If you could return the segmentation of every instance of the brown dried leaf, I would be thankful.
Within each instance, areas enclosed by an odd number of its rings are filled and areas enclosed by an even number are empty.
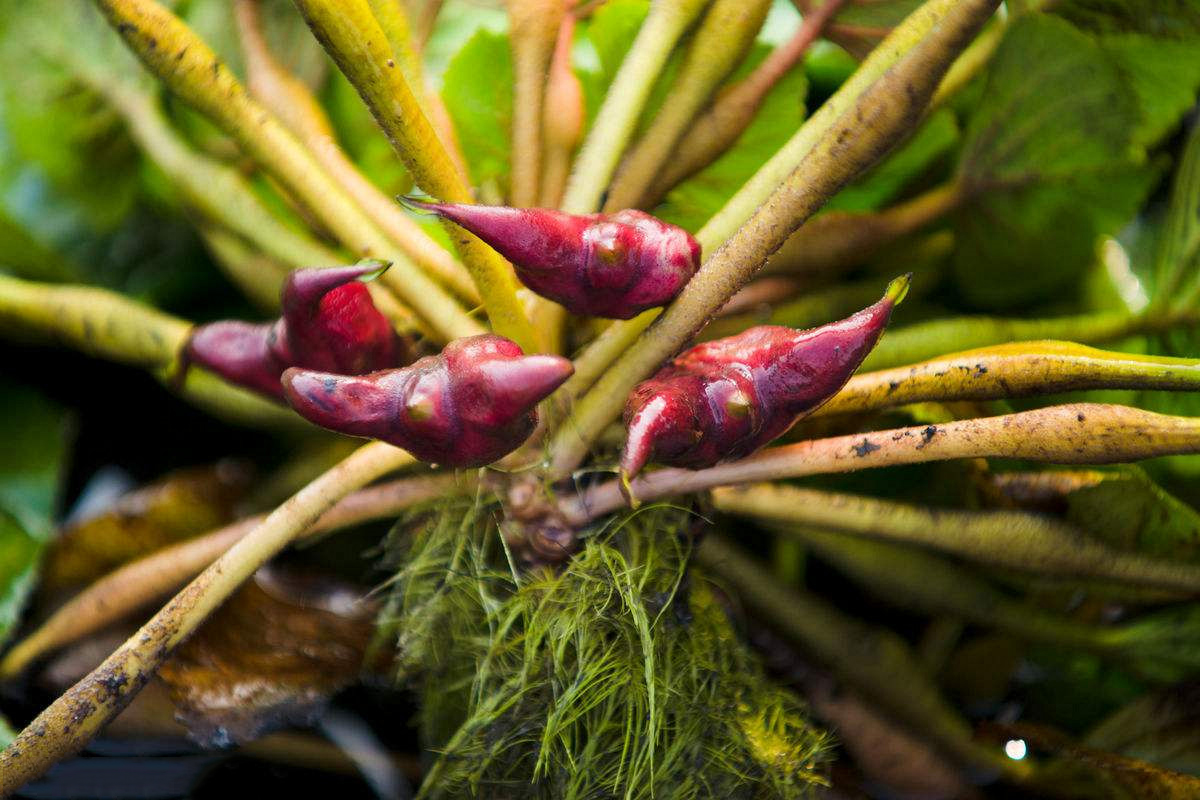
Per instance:
[[[300,579],[263,569],[235,595],[159,670],[177,708],[177,718],[188,728],[191,738],[208,746],[222,746],[247,741],[273,728],[309,722],[332,693],[356,680],[373,630],[374,607],[346,586]]]
[[[234,462],[221,462],[213,466],[187,469],[170,473],[161,480],[123,495],[109,508],[65,528],[51,547],[45,566],[42,586],[47,592],[86,583],[135,558],[164,546],[198,535],[228,522],[233,517],[233,507],[243,494],[248,482],[248,469]]]

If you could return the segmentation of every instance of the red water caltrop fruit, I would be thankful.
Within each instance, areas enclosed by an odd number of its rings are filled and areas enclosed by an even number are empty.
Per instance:
[[[377,439],[396,445],[423,461],[454,467],[476,467],[491,463],[519,447],[535,429],[537,405],[574,372],[570,360],[552,355],[525,355],[513,341],[490,333],[452,341],[436,356],[422,358],[405,368],[379,371],[357,377],[293,368],[284,371],[282,383],[287,402],[302,416],[316,424],[341,433]]]
[[[610,214],[573,215],[549,209],[426,203],[405,198],[406,205],[436,213],[470,231],[511,261],[521,282],[536,293],[555,301],[576,315],[629,319],[645,310],[669,303],[695,274],[700,260],[700,244],[684,230],[638,210],[625,210]]]
[[[684,352],[656,374],[636,387],[628,399],[624,416],[628,434],[620,465],[623,475],[631,479],[648,461],[691,469],[704,468],[725,460],[743,457],[768,444],[839,391],[879,340],[895,305],[903,299],[911,276],[894,279],[881,301],[841,321],[804,331],[778,326],[759,326],[732,337],[704,343]]]
[[[396,335],[387,319],[375,308],[363,279],[376,276],[388,265],[373,261],[347,267],[298,269],[290,274],[281,291],[283,317],[273,322],[256,324],[239,321],[223,321],[197,326],[185,347],[185,361],[207,368],[228,381],[282,401],[280,376],[289,365],[349,374],[359,374],[407,363],[408,348]]]

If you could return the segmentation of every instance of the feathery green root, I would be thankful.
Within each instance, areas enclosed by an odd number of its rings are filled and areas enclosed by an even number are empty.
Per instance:
[[[688,568],[692,548],[686,511],[662,506],[648,507],[586,537],[580,552],[558,570],[517,568],[503,542],[495,505],[459,503],[430,510],[402,524],[393,544],[402,564],[381,629],[398,632],[403,672],[414,679],[421,695],[423,744],[438,755],[423,783],[423,797],[506,796],[569,798],[596,797],[804,797],[820,782],[827,738],[807,721],[798,698],[766,681],[755,658],[738,640],[706,580]]]

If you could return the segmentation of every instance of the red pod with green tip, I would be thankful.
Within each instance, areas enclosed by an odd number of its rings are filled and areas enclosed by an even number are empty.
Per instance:
[[[498,335],[487,334],[453,341],[438,355],[422,358],[405,368],[379,371],[356,377],[292,368],[283,372],[282,383],[287,402],[302,416],[316,424],[341,433],[378,439],[403,448],[422,461],[454,467],[476,467],[492,463],[522,445],[536,426],[536,406],[574,372],[570,360],[552,355],[525,355],[514,342]]]
[[[557,302],[576,315],[629,319],[647,309],[665,305],[677,295],[696,272],[700,258],[700,245],[687,231],[638,210],[625,210],[610,214],[573,215],[549,209],[430,203],[401,198],[406,205],[437,214],[470,231],[511,261],[521,282],[538,294]]]
[[[384,262],[367,261],[350,267],[299,269],[290,274],[281,291],[282,317],[274,323],[255,324],[237,321],[222,321],[198,326],[189,338],[184,354],[186,363],[197,363],[235,384],[283,401],[280,376],[289,365],[349,374],[359,374],[408,363],[408,348],[394,332],[388,320],[375,307],[365,284],[389,266]]]
[[[296,270],[288,277],[281,294],[283,317],[277,324],[277,345],[291,355],[289,365],[354,375],[403,364],[404,344],[395,334],[388,319],[375,308],[365,281],[374,279],[389,267],[385,262],[367,261],[353,266]]]
[[[623,476],[633,477],[650,461],[694,470],[749,455],[787,431],[797,420],[816,409],[840,390],[879,340],[894,308],[906,293],[911,275],[894,279],[881,301],[843,320],[803,332],[780,326],[759,326],[732,337],[705,343],[684,352],[651,378],[638,385],[628,399],[624,416],[628,434],[620,465]]]

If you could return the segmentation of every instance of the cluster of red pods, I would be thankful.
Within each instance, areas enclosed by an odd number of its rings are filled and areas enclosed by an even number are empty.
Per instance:
[[[223,321],[199,326],[188,341],[184,360],[211,370],[231,382],[291,406],[300,416],[333,431],[391,442],[424,461],[454,467],[475,467],[493,463],[521,445],[536,427],[536,407],[573,373],[571,361],[555,355],[526,355],[512,340],[489,334],[451,341],[438,355],[413,360],[413,351],[372,303],[366,282],[387,268],[382,262],[365,262],[355,266],[296,270],[282,287],[282,317],[270,323]],[[844,320],[807,331],[763,325],[733,337],[701,344],[681,354],[630,393],[625,412],[628,435],[620,466],[630,478],[650,462],[697,469],[749,454],[767,444],[839,391],[874,346],[908,285],[908,276],[893,281],[882,300]],[[699,268],[700,246],[686,231],[634,209],[611,214],[571,215],[551,210],[408,202],[410,206],[444,216],[482,239],[511,261],[523,284],[578,315],[625,319],[672,301]]]

